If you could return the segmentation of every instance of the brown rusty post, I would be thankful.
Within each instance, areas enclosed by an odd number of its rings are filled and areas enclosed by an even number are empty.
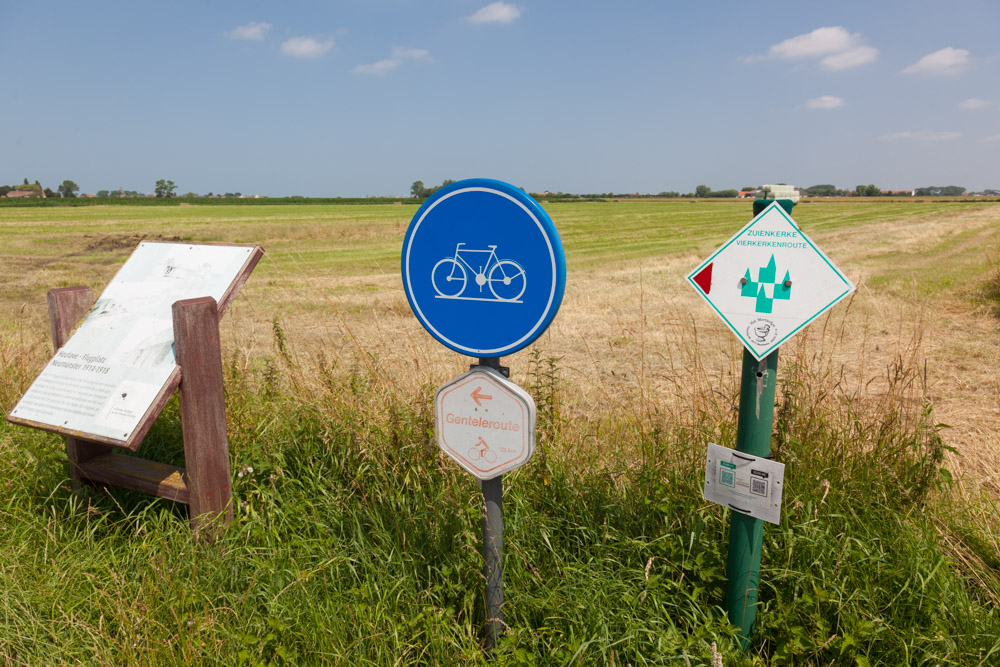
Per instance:
[[[197,536],[206,527],[206,521],[219,520],[226,524],[233,518],[231,485],[217,303],[211,296],[176,301],[172,307],[176,359],[182,373],[179,391],[191,522]],[[217,523],[209,531],[209,537],[218,533],[222,526]]]
[[[49,317],[54,350],[58,351],[68,340],[74,328],[87,313],[93,304],[92,288],[85,286],[51,289],[47,294]],[[81,488],[82,480],[79,464],[111,452],[110,447],[66,435],[65,440],[73,490]]]

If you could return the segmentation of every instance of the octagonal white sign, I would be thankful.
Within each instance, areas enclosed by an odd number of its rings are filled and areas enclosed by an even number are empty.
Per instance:
[[[441,386],[435,396],[435,435],[438,446],[467,471],[480,480],[489,480],[522,466],[532,458],[535,448],[536,407],[529,394],[494,369],[483,366],[479,366]]]

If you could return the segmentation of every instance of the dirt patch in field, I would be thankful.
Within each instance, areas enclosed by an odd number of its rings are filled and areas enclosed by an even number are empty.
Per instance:
[[[151,241],[182,242],[186,240],[178,236],[174,236],[166,237],[162,235],[150,236],[144,236],[137,234],[130,235],[116,235],[96,237],[89,235],[84,235],[82,239],[91,239],[83,252],[108,252],[126,249],[133,250],[141,241]],[[74,253],[68,256],[78,255],[81,253]]]
[[[130,253],[142,241],[184,242],[186,240],[178,236],[148,235],[130,234],[132,235],[110,235],[102,236],[82,235],[82,240],[88,244],[81,250],[76,251],[45,259],[33,265],[43,267],[65,261],[84,257],[96,253],[110,253],[124,256]]]

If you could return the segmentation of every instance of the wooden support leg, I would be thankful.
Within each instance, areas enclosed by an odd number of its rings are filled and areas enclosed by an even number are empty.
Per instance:
[[[51,289],[47,295],[51,332],[55,350],[61,348],[67,341],[73,329],[86,314],[93,304],[92,288],[84,286]],[[68,457],[73,490],[79,489],[82,482],[80,464],[110,452],[111,447],[72,437],[66,437],[67,459]]]
[[[191,521],[196,536],[206,531],[209,539],[232,519],[232,496],[217,305],[211,296],[174,302],[172,309],[176,358],[182,374],[179,392]]]

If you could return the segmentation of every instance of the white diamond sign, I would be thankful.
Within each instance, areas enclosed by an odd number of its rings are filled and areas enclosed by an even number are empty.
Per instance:
[[[855,287],[799,228],[791,217],[776,203],[772,203],[687,276],[687,280],[737,336],[756,359],[761,360],[820,315],[853,291]]]
[[[536,407],[529,394],[498,372],[489,367],[479,366],[441,386],[435,396],[435,435],[438,446],[467,471],[480,480],[489,480],[522,466],[532,458],[535,448]]]

